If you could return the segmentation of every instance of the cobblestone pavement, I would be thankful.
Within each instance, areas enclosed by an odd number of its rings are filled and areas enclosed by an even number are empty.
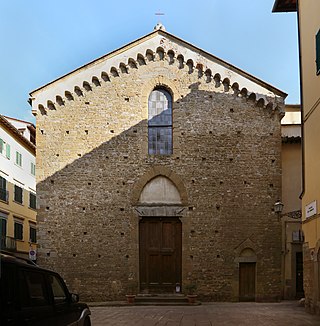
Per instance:
[[[90,307],[92,313],[91,320],[93,326],[115,325],[120,326],[124,325],[145,326],[210,326],[214,325],[221,326],[244,326],[261,326],[320,326],[320,316],[311,315],[305,312],[304,307],[299,307],[297,302],[286,301],[279,303],[205,303],[199,306],[130,306],[114,307],[110,306],[102,307]]]

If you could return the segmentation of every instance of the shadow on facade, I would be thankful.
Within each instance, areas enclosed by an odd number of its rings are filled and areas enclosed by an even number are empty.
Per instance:
[[[239,300],[238,266],[235,261],[237,249],[245,240],[256,244],[257,268],[257,278],[256,299],[271,300],[280,294],[280,269],[281,231],[272,211],[273,203],[279,198],[281,185],[280,156],[281,141],[279,111],[268,107],[260,107],[255,100],[228,93],[199,90],[199,82],[189,86],[190,92],[187,96],[175,100],[173,104],[173,155],[148,155],[148,121],[143,120],[79,157],[37,184],[38,209],[38,261],[40,265],[53,269],[61,273],[73,291],[80,293],[83,299],[91,301],[118,300],[123,297],[130,282],[139,283],[139,215],[135,210],[134,198],[139,197],[134,192],[139,181],[152,171],[163,168],[178,176],[186,189],[188,201],[184,206],[182,221],[182,282],[197,282],[199,294],[206,300]],[[49,132],[46,136],[52,148],[40,148],[46,154],[42,168],[48,171],[54,165],[63,164],[72,148],[64,147],[65,130],[61,122],[61,142],[51,143]],[[119,124],[129,117],[117,117]],[[75,141],[86,143],[80,135]],[[76,132],[76,122],[70,132]],[[95,136],[89,132],[88,139]],[[51,119],[49,110],[46,119]],[[60,110],[69,110],[67,106]]]

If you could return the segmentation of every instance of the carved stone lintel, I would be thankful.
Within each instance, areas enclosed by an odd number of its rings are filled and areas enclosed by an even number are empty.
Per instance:
[[[160,217],[165,217],[163,216],[172,217],[181,217],[183,214],[186,208],[185,207],[177,206],[137,206],[139,207],[135,207],[135,209],[139,216]]]

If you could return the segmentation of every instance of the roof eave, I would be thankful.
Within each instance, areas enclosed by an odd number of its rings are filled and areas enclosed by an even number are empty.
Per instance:
[[[36,154],[36,146],[23,136],[20,133],[4,116],[0,115],[0,123],[16,137],[21,142],[28,148],[30,152],[34,155]]]
[[[275,0],[275,2],[273,6],[272,12],[274,13],[291,12],[296,12],[297,10],[297,1],[295,0],[290,4],[286,4],[282,1],[284,0]]]
[[[165,36],[170,37],[192,48],[198,52],[205,55],[210,57],[214,60],[218,62],[225,67],[241,74],[252,81],[264,87],[270,91],[281,97],[286,98],[288,94],[277,88],[248,73],[245,71],[223,60],[206,51],[205,51],[190,43],[166,31],[162,30],[155,30],[125,45],[102,56],[78,68],[52,81],[47,84],[36,89],[28,94],[32,97],[37,92],[46,87],[74,73],[78,71],[96,63],[120,51],[124,51],[126,48],[130,47],[134,44],[139,42],[156,34],[161,34]]]
[[[225,66],[225,67],[240,73],[240,74],[245,75],[248,79],[261,85],[267,89],[284,98],[285,98],[289,95],[288,94],[277,88],[252,75],[249,73],[221,59],[206,51],[201,49],[194,45],[166,31],[161,31],[162,33],[166,33],[167,35],[176,39],[190,46],[195,49],[201,53],[211,57],[212,58],[217,61],[221,64]]]
[[[142,40],[142,39],[150,37],[152,34],[156,34],[160,30],[155,30],[133,41],[102,56],[73,70],[66,74],[61,76],[50,82],[30,92],[29,95],[32,97],[33,94],[46,87],[78,71],[96,63],[114,54],[119,51],[131,46],[133,44]]]

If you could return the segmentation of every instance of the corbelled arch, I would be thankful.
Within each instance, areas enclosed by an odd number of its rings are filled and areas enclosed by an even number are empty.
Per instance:
[[[132,203],[135,207],[139,205],[139,199],[142,192],[147,183],[148,183],[153,179],[159,176],[163,176],[167,178],[172,182],[179,192],[181,200],[181,206],[187,206],[188,201],[187,192],[183,182],[180,176],[168,168],[163,166],[153,166],[150,170],[145,173],[135,184],[132,193]]]
[[[197,69],[199,79],[205,77],[208,84],[212,83],[214,88],[218,88],[223,85],[222,91],[227,92],[232,88],[234,95],[250,100],[255,103],[258,107],[269,109],[273,107],[279,111],[282,118],[281,106],[277,105],[277,99],[272,99],[265,95],[258,94],[254,92],[250,92],[247,88],[241,88],[237,81],[231,80],[227,77],[223,78],[219,73],[214,73],[209,66],[205,67],[201,64],[196,65],[195,67],[192,59],[184,58],[182,54],[175,53],[171,48],[166,55],[163,47],[158,47],[155,51],[147,48],[145,56],[140,53],[137,53],[137,59],[130,58],[125,60],[119,60],[119,70],[114,66],[110,68],[110,76],[104,71],[101,72],[101,78],[106,82],[110,82],[116,77],[120,77],[120,71],[122,76],[130,73],[130,69],[138,69],[142,65],[154,63],[157,53],[159,58],[157,60],[164,60],[167,55],[168,55],[167,65],[173,64],[175,56],[177,58],[179,69],[183,69],[185,64],[187,65],[189,74],[195,73],[195,68]],[[152,79],[144,86],[143,93],[143,98],[144,103],[147,103],[148,94],[156,87],[162,87],[172,92],[174,100],[179,98],[180,95],[171,79],[166,78],[165,76],[160,75]],[[79,96],[83,96],[82,91],[76,84],[75,86],[75,93]],[[84,81],[88,87],[84,87],[87,91],[92,90],[90,84]],[[99,81],[95,80],[94,85],[99,85]]]

